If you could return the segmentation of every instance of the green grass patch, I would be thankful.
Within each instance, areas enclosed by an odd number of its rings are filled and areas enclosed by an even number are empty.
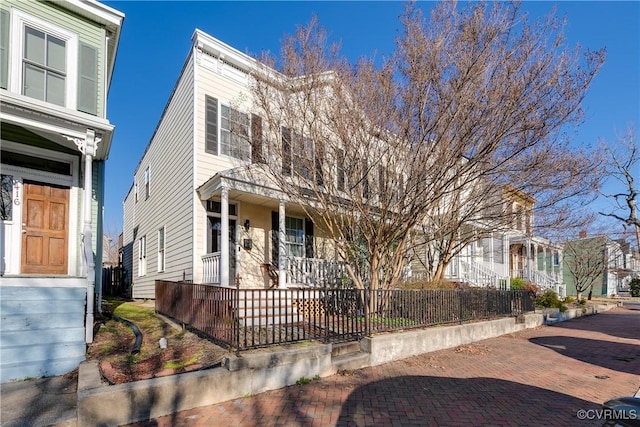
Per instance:
[[[186,361],[182,362],[178,360],[172,360],[168,362],[164,365],[164,368],[169,369],[178,370],[191,365],[197,362],[198,358],[197,356],[193,356],[193,357]]]

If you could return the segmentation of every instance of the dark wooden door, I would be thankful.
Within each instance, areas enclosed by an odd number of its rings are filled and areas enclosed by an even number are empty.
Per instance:
[[[21,273],[26,274],[68,274],[68,234],[69,222],[68,218],[69,204],[69,189],[57,186],[25,181],[23,187],[23,228]]]

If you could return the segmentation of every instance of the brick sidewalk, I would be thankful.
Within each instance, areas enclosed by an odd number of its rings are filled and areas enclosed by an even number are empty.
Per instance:
[[[425,354],[386,364],[312,381],[311,384],[294,386],[249,397],[185,411],[133,426],[366,426],[599,426],[603,421],[577,419],[577,410],[599,409],[602,402],[615,397],[633,395],[640,386],[640,310],[617,309],[550,327],[546,326],[451,349]]]

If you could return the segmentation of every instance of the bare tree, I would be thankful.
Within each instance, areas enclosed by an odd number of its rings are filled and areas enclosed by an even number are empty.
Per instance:
[[[630,127],[627,132],[620,140],[618,144],[614,146],[610,146],[604,143],[602,144],[603,150],[606,154],[605,166],[607,175],[619,185],[623,189],[616,193],[605,194],[605,196],[612,199],[618,207],[615,211],[603,212],[599,212],[602,216],[610,217],[622,222],[625,228],[629,227],[633,229],[635,233],[637,247],[640,248],[640,219],[638,218],[637,203],[638,189],[634,177],[634,170],[636,174],[639,166],[640,154],[633,129]]]
[[[606,239],[602,236],[575,240],[567,242],[563,245],[563,262],[564,268],[568,271],[572,278],[576,291],[576,295],[578,300],[582,299],[582,293],[590,291],[597,280],[602,278],[607,272],[608,261],[606,255]]]
[[[562,28],[554,17],[530,25],[516,4],[477,4],[458,9],[456,3],[442,2],[435,7],[429,20],[411,3],[400,20],[404,30],[393,55],[379,65],[365,58],[353,66],[339,54],[338,46],[330,44],[315,20],[284,41],[279,61],[265,54],[260,61],[267,66],[256,71],[252,94],[255,108],[261,116],[266,145],[265,169],[290,200],[302,206],[317,225],[333,237],[338,254],[346,261],[349,274],[357,286],[393,287],[401,277],[403,266],[412,253],[415,232],[425,232],[424,243],[441,242],[430,266],[434,280],[440,278],[451,257],[478,234],[471,226],[479,223],[486,232],[506,227],[514,217],[504,204],[505,187],[532,193],[542,204],[562,213],[561,203],[591,188],[592,180],[582,180],[591,166],[587,156],[571,150],[561,131],[580,120],[580,102],[603,60],[603,52],[581,54],[562,48]],[[278,65],[280,73],[270,71]]]

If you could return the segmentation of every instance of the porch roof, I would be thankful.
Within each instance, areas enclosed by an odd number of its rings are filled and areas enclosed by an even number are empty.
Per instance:
[[[209,200],[213,196],[220,193],[222,188],[226,188],[235,193],[242,193],[249,194],[254,201],[260,199],[271,202],[275,200],[282,201],[288,201],[289,197],[275,184],[273,179],[267,170],[259,164],[252,164],[247,166],[243,166],[219,172],[215,174],[199,187],[196,190],[203,201]]]

